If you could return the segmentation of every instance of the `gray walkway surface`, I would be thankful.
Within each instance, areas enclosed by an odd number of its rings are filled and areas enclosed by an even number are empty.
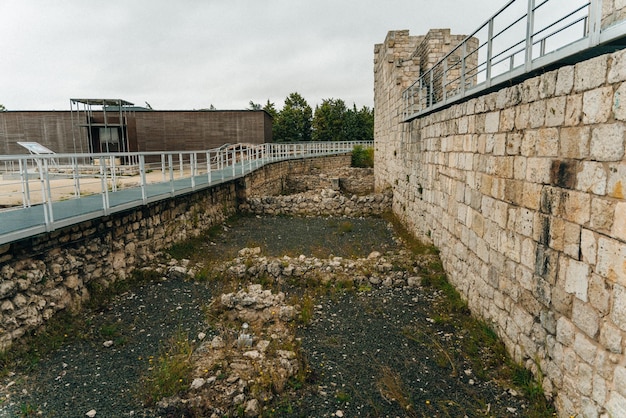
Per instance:
[[[149,203],[200,190],[241,177],[266,164],[269,161],[254,161],[251,168],[249,162],[235,164],[234,171],[232,166],[211,172],[211,182],[206,174],[190,177],[157,183],[148,184],[144,187],[145,199],[142,195],[142,187],[136,187],[121,189],[114,192],[108,192],[108,208],[105,206],[104,194],[95,194],[73,199],[52,202],[49,206],[51,210],[51,219],[47,226],[44,210],[44,205],[40,204],[25,208],[8,209],[0,211],[0,245],[13,241],[43,233],[63,227],[143,205]]]

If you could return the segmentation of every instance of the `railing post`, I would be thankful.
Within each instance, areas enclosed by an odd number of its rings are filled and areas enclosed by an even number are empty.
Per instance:
[[[162,177],[162,181],[165,182],[167,181],[166,176],[166,170],[165,155],[163,152],[161,155],[161,165]]]
[[[173,154],[168,154],[168,159],[170,186],[170,190],[171,196],[174,196],[175,191],[174,182],[174,170],[173,163],[174,165],[173,158]]]
[[[232,172],[233,178],[236,174],[236,164],[235,166],[236,158],[236,151],[234,148],[232,151]]]
[[[211,164],[210,155],[210,151],[206,151],[207,169],[207,179],[209,186],[211,182]]]
[[[106,161],[104,157],[100,157],[99,160],[100,164],[101,184],[102,191],[103,207],[104,214],[107,215],[109,214],[109,194],[107,182],[107,178]]]
[[[528,0],[527,21],[526,33],[525,56],[525,71],[530,71],[532,62],[533,35],[534,29],[534,18],[535,0]]]
[[[433,105],[434,99],[434,84],[433,80],[434,76],[434,72],[432,68],[431,68],[429,72],[430,72],[429,91],[429,95],[428,99],[429,107]]]
[[[589,47],[592,47],[598,45],[600,41],[601,26],[602,12],[602,0],[591,0],[589,7],[589,14],[588,19],[589,31],[588,35],[589,39]]]
[[[487,47],[486,70],[486,82],[489,87],[491,84],[492,65],[493,47],[493,40],[494,18],[490,18],[488,26],[488,38]]]
[[[180,178],[184,178],[184,167],[183,152],[179,153],[179,168]]]
[[[51,226],[53,222],[53,215],[51,210],[52,208],[51,203],[49,197],[51,194],[49,190],[49,186],[47,166],[47,160],[43,159],[43,163],[39,158],[35,159],[39,170],[40,184],[41,184],[42,200],[42,207],[44,214],[44,221],[47,231],[51,231]]]
[[[118,191],[117,190],[115,166],[115,157],[112,155],[109,156],[110,163],[109,165],[111,170],[112,190],[114,192]]]
[[[142,197],[142,201],[144,205],[147,203],[146,180],[145,159],[145,155],[140,153],[139,157],[139,161],[140,181],[141,193]]]
[[[71,158],[73,169],[74,188],[75,196],[76,198],[80,198],[80,176],[78,164],[78,160],[76,156],[74,156]]]
[[[195,152],[191,152],[189,156],[190,164],[190,177],[192,190],[195,190],[195,184],[196,164],[197,156]]]
[[[18,159],[21,180],[22,184],[23,204],[24,209],[31,206],[30,197],[30,191],[28,169],[28,164],[27,160]]]

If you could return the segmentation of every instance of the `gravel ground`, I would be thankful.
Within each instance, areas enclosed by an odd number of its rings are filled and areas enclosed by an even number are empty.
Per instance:
[[[280,417],[313,416],[432,417],[525,416],[526,401],[491,378],[481,380],[458,353],[463,331],[433,320],[440,294],[421,289],[381,288],[324,297],[318,300],[312,322],[298,330],[304,355],[311,370],[309,385],[284,396],[267,414]],[[201,332],[212,335],[206,324],[202,309],[215,295],[206,283],[168,279],[145,285],[116,297],[110,307],[102,311],[85,314],[85,334],[43,359],[32,372],[15,371],[15,375],[0,380],[5,397],[0,403],[0,417],[39,415],[46,417],[84,417],[88,411],[95,410],[98,417],[157,417],[156,412],[142,408],[136,394],[140,376],[147,371],[149,356],[157,356],[161,342],[182,330],[193,336]],[[201,247],[204,260],[232,258],[242,247],[261,246],[265,255],[364,256],[375,250],[381,252],[399,248],[386,221],[377,218],[358,219],[265,217],[261,219],[244,217],[234,221]],[[104,347],[105,341],[113,341],[112,347]]]

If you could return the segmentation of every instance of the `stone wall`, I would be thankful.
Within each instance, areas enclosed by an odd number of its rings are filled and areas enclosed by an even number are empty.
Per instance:
[[[24,334],[40,326],[57,312],[65,309],[80,310],[82,303],[89,299],[89,289],[105,288],[117,280],[123,280],[134,270],[147,264],[173,244],[199,234],[204,230],[223,221],[238,210],[238,200],[252,193],[252,188],[258,185],[263,194],[269,190],[279,191],[288,173],[308,174],[312,172],[350,165],[350,158],[345,156],[294,160],[270,165],[239,180],[99,219],[86,222],[31,238],[0,246],[0,351],[7,348]]]
[[[351,163],[351,154],[341,155],[321,158],[301,159],[284,161],[265,166],[251,173],[239,181],[238,186],[238,193],[241,200],[251,197],[272,196],[284,194],[292,192],[288,179],[293,176],[308,175],[317,175],[343,167],[349,167]]]
[[[393,210],[415,234],[438,245],[449,278],[467,300],[473,313],[490,323],[504,341],[510,353],[534,372],[548,395],[554,397],[560,416],[626,416],[626,203],[623,196],[626,191],[626,50],[555,70],[498,91],[451,106],[406,124],[400,123],[401,106],[400,83],[405,69],[381,58],[396,52],[400,37],[404,46],[412,43],[407,33],[390,32],[383,46],[377,46],[375,57],[375,173],[377,190],[393,188]]]

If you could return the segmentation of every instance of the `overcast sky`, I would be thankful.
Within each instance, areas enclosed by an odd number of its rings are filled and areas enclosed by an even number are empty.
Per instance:
[[[450,28],[454,34],[469,34],[505,4],[507,0],[105,0],[0,0],[0,102],[9,110],[70,110],[69,98],[121,98],[142,106],[147,102],[155,109],[201,109],[212,105],[219,109],[246,109],[250,100],[264,105],[268,99],[280,110],[288,93],[299,92],[312,107],[328,98],[342,99],[349,105],[373,107],[373,45],[383,42],[389,30],[409,29],[412,35],[424,34],[431,28]]]

